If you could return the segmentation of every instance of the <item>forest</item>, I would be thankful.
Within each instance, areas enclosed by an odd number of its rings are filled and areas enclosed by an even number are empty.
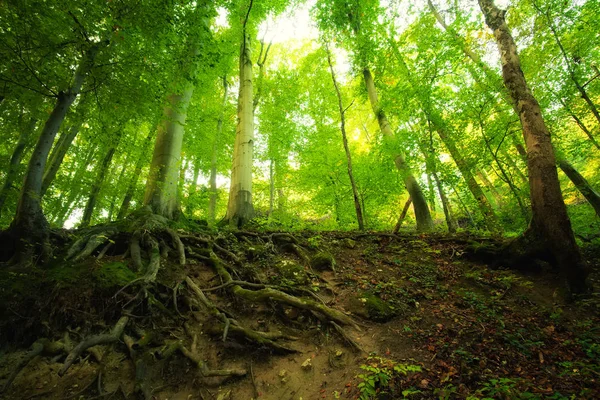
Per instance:
[[[361,399],[597,399],[600,390],[600,4],[599,0],[0,0],[0,399]]]

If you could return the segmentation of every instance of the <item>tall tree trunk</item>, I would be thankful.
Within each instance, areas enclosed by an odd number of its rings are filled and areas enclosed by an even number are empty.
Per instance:
[[[112,159],[116,150],[116,145],[112,145],[109,149],[99,167],[88,198],[80,225],[82,227],[88,227],[91,222],[93,213],[99,194],[112,161]]]
[[[11,225],[11,230],[16,241],[14,262],[30,263],[35,255],[40,254],[40,260],[44,263],[50,255],[49,236],[49,226],[41,208],[41,193],[43,176],[48,156],[56,135],[64,119],[67,112],[80,92],[84,81],[92,67],[97,53],[101,45],[107,45],[105,41],[93,45],[85,52],[74,75],[72,85],[68,90],[59,92],[55,106],[44,126],[29,162],[24,182],[22,187],[15,217]]]
[[[587,290],[586,273],[561,193],[556,166],[556,161],[549,133],[541,114],[540,106],[530,91],[522,71],[516,45],[505,22],[505,12],[497,8],[491,0],[478,0],[487,24],[492,30],[496,39],[501,57],[503,77],[506,86],[517,107],[527,149],[527,156],[530,185],[530,192],[533,216],[528,230],[525,235],[540,243],[552,253],[567,279],[570,291],[574,293],[580,293]]]
[[[119,220],[124,219],[128,211],[132,200],[134,195],[138,180],[146,160],[146,155],[150,147],[152,138],[152,132],[149,132],[146,138],[144,143],[142,152],[136,162],[134,172],[129,183],[124,197],[118,212],[117,219]]]
[[[568,55],[562,44],[562,43],[554,25],[552,22],[552,17],[547,14],[545,16],[547,20],[548,26],[551,31],[553,35],[565,62],[571,80],[592,113],[598,122],[600,124],[600,114],[595,104],[591,99],[584,86],[580,83],[575,74],[575,71]],[[534,2],[534,7],[540,12],[542,11]]]
[[[210,35],[210,23],[207,16],[210,12],[209,9],[214,6],[209,1],[198,1],[195,9],[202,15],[202,26],[194,32],[190,32],[191,36],[187,44],[186,64],[174,79],[171,91],[167,97],[166,104],[163,110],[163,116],[157,127],[157,134],[144,197],[144,205],[150,207],[154,213],[169,219],[177,219],[180,213],[179,202],[179,177],[181,165],[181,153],[188,108],[195,88],[193,81],[198,69],[198,59],[200,55],[200,49],[209,45],[204,43]]]
[[[398,233],[405,218],[407,214],[409,208],[412,202],[412,198],[410,196],[405,203],[405,204],[400,215],[396,224],[393,230],[394,234]]]
[[[118,177],[115,181],[116,186],[120,188],[126,172],[129,165],[129,157],[126,158],[121,168],[121,172],[120,172]],[[116,202],[118,198],[117,193],[111,197],[110,208],[109,206],[107,221],[112,222],[115,209]]]
[[[476,224],[472,215],[467,206],[462,199],[459,193],[454,185],[451,185],[452,189],[457,199],[460,206],[467,216],[470,222],[471,226],[475,227],[477,225]]]
[[[584,177],[567,161],[561,157],[558,157],[558,165],[560,168],[569,178],[577,188],[580,193],[584,196],[589,203],[594,209],[597,215],[600,216],[600,195],[595,191]]]
[[[269,166],[269,209],[268,216],[272,215],[274,209],[275,193],[274,171],[274,162],[275,162],[272,158],[268,161],[270,161]]]
[[[55,177],[64,158],[80,129],[82,124],[80,121],[71,126],[68,130],[61,135],[58,141],[55,145],[49,158],[47,167],[44,173],[42,183],[41,196],[44,196]]]
[[[427,203],[426,199],[420,186],[412,173],[403,153],[399,151],[394,158],[396,167],[400,172],[406,187],[412,199],[414,211],[417,223],[417,230],[425,232],[433,230],[433,221]],[[364,67],[363,74],[366,87],[371,106],[376,117],[380,128],[387,140],[392,140],[394,136],[391,126],[384,112],[380,106],[378,96],[370,70]]]
[[[455,162],[470,191],[475,198],[477,202],[479,209],[483,215],[485,224],[489,231],[494,232],[500,232],[501,230],[495,213],[481,187],[474,177],[468,164],[456,146],[453,140],[443,126],[432,119],[431,124],[436,131]]]
[[[335,75],[329,50],[327,48],[327,57],[333,83],[336,93],[338,101],[338,107],[340,115],[340,128],[342,136],[343,145],[345,152],[347,163],[347,170],[352,190],[356,215],[359,228],[360,231],[364,230],[364,223],[361,206],[352,169],[352,164],[351,153],[348,144],[345,126],[345,112],[346,110],[343,106],[342,98]]]
[[[241,227],[255,215],[252,200],[252,177],[254,132],[253,91],[253,79],[250,38],[246,31],[244,22],[242,42],[240,49],[239,72],[238,121],[234,148],[230,190],[227,211],[225,219],[230,225]]]
[[[457,223],[452,211],[451,205],[446,195],[441,181],[438,176],[437,172],[433,171],[432,174],[435,181],[442,204],[443,209],[448,230],[449,233],[455,233],[458,227]]]
[[[168,97],[163,113],[163,118],[158,126],[156,139],[144,199],[144,205],[150,206],[153,212],[169,219],[176,219],[179,213],[178,204],[178,187],[180,168],[181,152],[188,107],[194,90],[193,84],[186,82],[183,90],[179,93],[171,93]]]
[[[431,212],[435,213],[436,209],[435,208],[435,193],[433,185],[433,180],[431,175],[431,171],[427,171],[427,175],[428,193],[428,199],[430,206],[430,208]]]
[[[479,168],[477,168],[476,171],[478,177],[479,177],[491,194],[497,207],[501,208],[504,202],[502,196],[494,185],[489,179],[489,178],[485,172]]]
[[[221,111],[217,125],[215,137],[213,142],[211,160],[211,168],[209,182],[210,187],[209,208],[208,214],[210,223],[214,224],[216,217],[216,206],[218,198],[217,179],[218,149],[219,140],[222,134],[224,118],[228,95],[228,86],[227,77],[226,75],[222,77],[223,91],[223,97]]]
[[[6,200],[10,191],[14,185],[22,158],[30,138],[35,129],[37,122],[37,118],[31,117],[29,122],[26,127],[20,127],[20,134],[16,145],[13,151],[6,175],[5,181],[0,191],[0,216],[1,214]]]

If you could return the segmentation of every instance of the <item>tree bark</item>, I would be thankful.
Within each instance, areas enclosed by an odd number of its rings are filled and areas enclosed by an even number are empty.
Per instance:
[[[398,233],[405,218],[407,214],[409,208],[412,202],[412,198],[410,196],[405,203],[405,204],[400,215],[396,224],[393,230],[394,234]]]
[[[59,92],[55,106],[46,122],[37,142],[29,162],[24,182],[22,188],[15,217],[11,225],[11,230],[15,240],[15,255],[14,262],[30,263],[38,253],[43,264],[50,257],[49,236],[49,226],[41,208],[41,194],[43,174],[51,147],[68,110],[80,92],[84,81],[92,67],[97,53],[102,45],[106,45],[106,42],[99,42],[91,46],[85,53],[74,75],[72,85],[68,90]]]
[[[406,187],[412,199],[414,211],[417,223],[417,230],[424,232],[433,230],[433,223],[427,203],[427,201],[420,186],[411,171],[406,161],[403,153],[399,152],[394,157],[396,167],[400,172]],[[380,106],[377,93],[371,72],[368,68],[364,68],[363,71],[364,80],[371,106],[376,117],[380,128],[385,137],[389,140],[393,139],[394,135],[390,124],[384,112]]]
[[[342,97],[336,79],[329,50],[327,48],[327,57],[333,83],[336,93],[338,101],[338,107],[340,115],[340,128],[342,136],[342,140],[347,162],[347,170],[352,190],[356,215],[359,228],[360,231],[364,230],[364,223],[362,210],[352,168],[352,164],[351,153],[348,144],[345,126],[345,112],[346,110],[343,106]]]
[[[32,117],[26,127],[21,127],[19,138],[11,156],[10,162],[8,168],[5,181],[0,192],[0,216],[9,193],[13,186],[18,173],[19,167],[30,138],[35,129],[37,122],[36,118]]]
[[[112,159],[116,150],[116,145],[112,145],[109,149],[99,167],[88,198],[84,211],[80,227],[88,227],[91,222],[93,213],[99,194],[112,161]]]
[[[64,158],[81,127],[81,123],[79,122],[71,126],[68,131],[61,135],[50,156],[48,164],[43,176],[41,195],[43,197],[54,179]]]
[[[455,162],[470,191],[476,199],[479,209],[483,215],[485,224],[488,230],[495,233],[502,232],[495,213],[481,187],[475,179],[466,161],[456,146],[453,140],[449,135],[441,124],[433,120],[430,122],[436,131]]]
[[[232,226],[241,227],[255,215],[252,200],[252,175],[254,134],[253,79],[250,38],[246,31],[244,23],[242,42],[240,49],[239,72],[238,121],[234,146],[233,161],[231,176],[231,183],[227,211],[225,219]]]
[[[222,133],[228,94],[228,87],[227,76],[223,76],[222,80],[223,86],[223,96],[221,112],[217,124],[216,134],[213,143],[211,159],[211,169],[209,181],[210,188],[209,207],[208,215],[210,224],[214,224],[216,217],[216,208],[218,197],[218,192],[216,178],[217,180],[218,146]]]
[[[556,161],[549,132],[542,117],[540,106],[529,88],[522,71],[516,45],[505,22],[505,12],[497,8],[491,0],[478,0],[488,26],[492,29],[500,52],[504,82],[517,108],[523,131],[526,147],[530,186],[530,192],[533,216],[528,230],[525,234],[542,243],[553,255],[567,280],[571,293],[580,293],[587,290],[586,273],[562,196],[556,166]]]
[[[558,165],[563,172],[568,176],[571,181],[594,209],[597,215],[600,216],[600,195],[595,191],[584,177],[576,170],[574,166],[564,159],[560,157],[558,159]]]
[[[152,132],[149,132],[145,140],[142,152],[136,162],[134,172],[129,183],[124,197],[118,212],[117,219],[119,220],[124,219],[128,211],[132,200],[134,195],[138,180],[146,160],[146,155],[148,152],[152,139]]]
[[[441,181],[438,176],[437,172],[433,171],[432,174],[435,181],[442,204],[443,209],[448,230],[449,233],[455,233],[458,227],[457,223],[452,211],[451,205],[446,195]]]

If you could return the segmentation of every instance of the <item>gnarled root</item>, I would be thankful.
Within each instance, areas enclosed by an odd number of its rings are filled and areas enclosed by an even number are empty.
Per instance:
[[[63,376],[81,354],[90,347],[102,344],[107,344],[117,342],[121,337],[125,327],[129,321],[129,317],[123,316],[118,321],[110,333],[97,335],[89,337],[78,344],[68,355],[63,365],[58,372],[59,376]]]
[[[329,319],[343,325],[349,325],[354,327],[355,329],[360,330],[358,326],[350,317],[343,313],[318,302],[293,296],[279,290],[268,287],[257,290],[251,290],[245,289],[239,285],[231,285],[230,290],[233,294],[252,302],[263,302],[273,300],[298,308],[317,312],[325,316]],[[211,264],[223,281],[226,283],[233,281],[230,274],[215,254],[212,253],[210,259]]]
[[[190,277],[186,277],[186,282],[189,288],[194,292],[201,303],[206,307],[210,314],[217,318],[222,324],[222,326],[213,330],[214,333],[216,330],[222,331],[222,340],[225,341],[230,331],[238,336],[241,336],[252,342],[270,347],[276,350],[287,353],[297,351],[288,347],[282,345],[275,342],[275,340],[283,338],[290,339],[296,339],[277,333],[269,333],[259,332],[243,327],[236,321],[228,317],[215,306],[204,294]]]

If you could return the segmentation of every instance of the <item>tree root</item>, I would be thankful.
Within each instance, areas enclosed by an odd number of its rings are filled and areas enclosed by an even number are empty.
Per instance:
[[[238,322],[228,317],[222,312],[207,298],[190,277],[186,277],[186,282],[189,288],[194,292],[201,303],[208,309],[209,313],[218,319],[222,324],[219,330],[222,331],[222,340],[225,341],[229,332],[230,331],[247,339],[252,342],[270,347],[276,350],[286,352],[295,352],[295,350],[279,344],[274,341],[283,338],[295,340],[296,339],[279,333],[269,333],[259,332],[240,326]]]
[[[343,325],[349,325],[360,331],[359,327],[350,317],[339,311],[331,308],[321,303],[306,299],[302,299],[288,294],[279,290],[267,287],[259,290],[252,290],[244,289],[239,285],[231,284],[231,292],[235,295],[252,302],[263,302],[273,300],[298,308],[318,312],[326,316],[327,318]],[[210,258],[211,264],[223,281],[226,283],[233,281],[232,277],[218,258],[213,252]]]
[[[53,342],[45,338],[43,338],[36,341],[31,347],[31,349],[17,365],[0,391],[0,393],[4,393],[11,385],[14,380],[22,370],[26,368],[29,363],[36,357],[44,353],[47,354],[55,354],[67,352],[69,350],[67,341],[63,342],[57,341]]]
[[[110,333],[97,335],[89,337],[78,344],[68,355],[63,365],[58,372],[59,376],[63,376],[81,354],[90,347],[102,344],[107,344],[116,342],[121,338],[123,331],[129,320],[129,317],[123,316],[118,321]]]

